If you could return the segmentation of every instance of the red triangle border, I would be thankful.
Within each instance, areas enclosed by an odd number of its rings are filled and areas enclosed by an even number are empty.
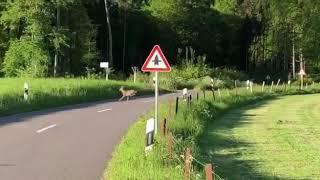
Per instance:
[[[155,45],[147,58],[143,65],[141,69],[144,72],[170,72],[171,70],[171,68],[168,62],[161,49],[159,45]],[[156,51],[158,51],[160,56],[161,56],[161,58],[164,62],[166,66],[166,68],[165,69],[161,68],[147,68],[147,66],[151,60],[151,59],[153,55]]]

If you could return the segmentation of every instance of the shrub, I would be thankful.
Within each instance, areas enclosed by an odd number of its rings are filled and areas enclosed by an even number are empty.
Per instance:
[[[3,71],[5,74],[5,76],[12,77],[43,77],[47,75],[49,62],[48,59],[48,54],[41,48],[40,44],[30,40],[26,39],[18,40],[11,42],[8,50],[5,55],[4,60],[4,64]]]

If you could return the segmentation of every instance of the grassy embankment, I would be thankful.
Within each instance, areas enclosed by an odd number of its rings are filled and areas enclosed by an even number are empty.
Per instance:
[[[132,88],[138,90],[138,95],[141,95],[153,93],[152,86],[151,88],[145,87],[145,85],[140,83],[134,84],[129,82],[119,81],[92,80],[90,79],[65,79],[61,78],[53,79],[34,79],[12,78],[0,78],[0,116],[23,112],[38,110],[54,107],[100,100],[116,98],[120,96],[119,88],[123,86],[126,88]],[[23,97],[24,87],[26,81],[29,85],[29,98],[26,102]]]
[[[315,93],[320,91],[317,87],[303,91],[298,91],[296,86],[289,89],[282,86],[270,92],[270,87],[266,87],[262,93],[262,88],[259,86],[254,88],[253,93],[244,89],[226,90],[221,91],[221,97],[216,91],[216,100],[214,100],[210,92],[208,92],[205,100],[202,95],[198,102],[193,98],[192,106],[188,107],[185,103],[181,103],[178,114],[175,116],[168,113],[170,108],[169,104],[163,104],[161,111],[161,118],[166,117],[169,119],[168,126],[175,139],[173,160],[168,157],[168,152],[166,148],[166,139],[161,136],[156,136],[156,143],[154,147],[154,151],[147,156],[145,156],[144,148],[145,144],[145,129],[146,119],[152,115],[143,117],[132,127],[116,149],[113,154],[113,158],[109,163],[104,175],[105,179],[183,179],[183,174],[184,162],[183,158],[186,146],[190,147],[193,156],[204,163],[212,163],[219,174],[224,178],[228,178],[229,175],[220,170],[222,164],[213,157],[209,156],[203,150],[204,146],[200,142],[206,138],[206,134],[211,131],[207,127],[215,122],[223,114],[228,110],[233,109],[264,100],[269,99],[275,99],[280,96],[288,94],[292,94]],[[193,179],[204,179],[203,167],[193,160],[193,171],[192,175]],[[215,141],[220,142],[219,139],[212,139],[211,137],[210,141]],[[220,128],[234,128],[229,126]],[[235,163],[231,165],[237,166]],[[209,151],[209,154],[214,152]],[[227,144],[229,142],[222,142]]]

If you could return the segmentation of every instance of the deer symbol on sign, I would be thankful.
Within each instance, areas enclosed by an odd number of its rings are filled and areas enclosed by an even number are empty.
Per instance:
[[[159,61],[160,63],[161,61],[158,56],[159,55],[156,55],[154,60],[151,62],[154,62],[154,65],[159,65]]]

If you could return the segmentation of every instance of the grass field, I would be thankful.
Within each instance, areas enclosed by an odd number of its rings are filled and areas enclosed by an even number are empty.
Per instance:
[[[253,171],[240,160],[234,159],[233,163],[228,164],[227,158],[231,158],[235,156],[245,152],[226,152],[226,156],[222,154],[231,146],[237,143],[214,134],[216,131],[229,133],[227,131],[238,125],[245,124],[244,122],[237,123],[237,121],[229,122],[218,118],[229,110],[241,107],[245,107],[249,104],[269,99],[276,99],[285,94],[295,94],[314,93],[319,92],[319,88],[310,88],[304,91],[297,91],[298,87],[293,87],[289,89],[283,86],[276,88],[265,87],[263,93],[261,86],[256,86],[253,94],[245,88],[240,88],[232,90],[221,90],[221,97],[216,91],[216,100],[212,96],[212,92],[207,92],[205,100],[201,91],[199,92],[200,98],[199,103],[193,98],[192,106],[188,107],[185,102],[180,104],[179,113],[175,116],[170,116],[168,103],[164,104],[161,109],[160,120],[164,117],[168,118],[168,123],[169,129],[173,134],[175,141],[173,159],[169,159],[165,139],[161,136],[156,136],[156,141],[153,152],[146,156],[144,151],[145,141],[145,132],[146,118],[153,116],[142,117],[134,126],[129,129],[128,134],[124,137],[119,145],[114,151],[112,160],[108,164],[107,168],[104,175],[104,179],[113,179],[117,180],[128,179],[154,179],[158,180],[167,179],[183,179],[184,153],[187,146],[191,148],[192,156],[204,163],[212,163],[217,171],[216,173],[224,179],[260,179],[272,179],[277,176],[268,175],[262,176],[252,175]],[[203,167],[194,161],[193,164],[192,179],[204,179]],[[211,156],[218,151],[219,147],[226,148],[221,150],[222,156]],[[234,171],[243,166],[244,170]],[[245,151],[247,144],[242,144]],[[246,173],[252,176],[241,176]],[[220,168],[228,166],[224,171]],[[243,143],[239,139],[239,146]],[[255,156],[255,154],[248,154],[248,156]],[[214,124],[220,122],[221,126]],[[248,139],[252,134],[247,135]],[[249,159],[246,163],[252,162]],[[175,103],[170,104],[174,107]]]
[[[126,88],[132,88],[138,90],[138,95],[149,94],[153,92],[152,87],[147,87],[143,84],[134,84],[129,82],[117,81],[94,80],[90,79],[65,79],[61,78],[53,79],[34,79],[12,78],[0,78],[0,116],[17,113],[48,108],[78,103],[88,102],[113,98],[118,98],[120,95],[119,89],[122,85]],[[23,100],[24,84],[26,81],[29,85],[29,100],[27,101]]]
[[[301,95],[299,96],[289,96],[279,97],[272,101],[265,101],[252,105],[233,110],[215,121],[210,121],[209,126],[206,130],[201,141],[201,148],[203,151],[203,156],[215,163],[217,173],[228,179],[320,179],[320,95]]]

